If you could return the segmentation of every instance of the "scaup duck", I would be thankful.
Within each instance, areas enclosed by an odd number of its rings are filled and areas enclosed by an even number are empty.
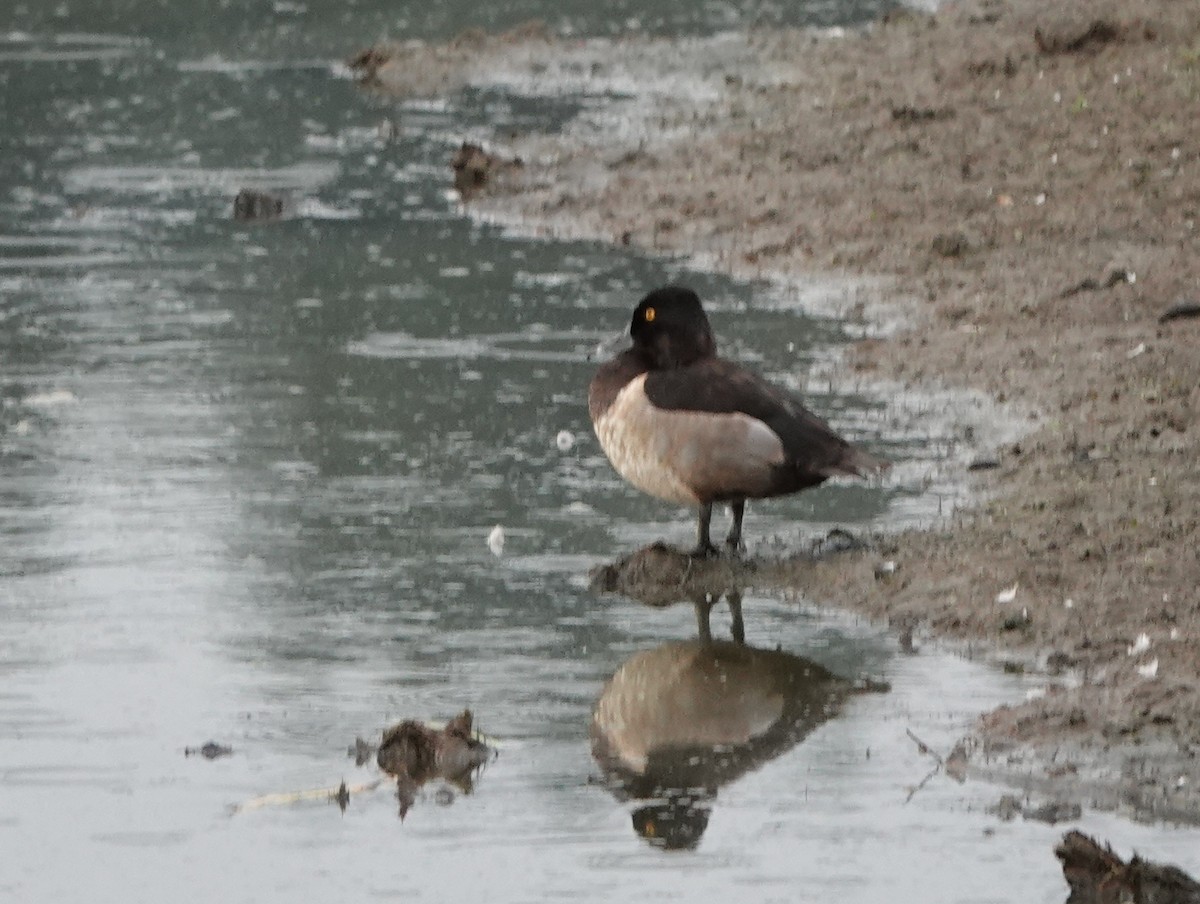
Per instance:
[[[698,543],[692,555],[707,556],[717,553],[709,537],[713,503],[729,502],[734,520],[725,543],[734,551],[740,548],[745,501],[794,493],[836,476],[866,476],[883,471],[890,464],[850,444],[791,395],[738,364],[718,356],[714,335],[697,293],[683,286],[669,286],[652,291],[635,307],[630,326],[632,346],[601,366],[588,387],[589,413],[602,448],[617,471],[638,489],[663,500],[699,508]]]

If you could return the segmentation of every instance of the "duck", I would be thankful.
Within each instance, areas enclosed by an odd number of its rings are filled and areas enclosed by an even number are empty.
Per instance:
[[[891,463],[847,441],[791,393],[736,362],[719,356],[713,331],[698,294],[687,286],[669,285],[649,291],[634,309],[629,328],[630,346],[599,366],[588,386],[588,408],[594,431],[609,462],[626,481],[651,497],[698,509],[697,544],[691,556],[705,558],[720,554],[710,538],[714,504],[729,504],[733,520],[724,545],[736,555],[742,548],[745,502],[793,494],[818,485],[832,477],[871,477],[886,471]]]

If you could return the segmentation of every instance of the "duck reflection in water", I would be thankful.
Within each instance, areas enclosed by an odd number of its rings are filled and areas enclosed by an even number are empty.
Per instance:
[[[633,802],[633,830],[651,845],[668,850],[691,850],[699,844],[720,788],[782,754],[839,712],[844,699],[860,690],[853,682],[837,677],[821,665],[780,650],[757,649],[740,642],[714,641],[706,625],[712,598],[696,601],[702,636],[695,640],[670,642],[635,655],[621,665],[603,689],[595,705],[591,723],[592,750],[611,792],[620,800]],[[740,635],[740,593],[730,593],[735,636]]]

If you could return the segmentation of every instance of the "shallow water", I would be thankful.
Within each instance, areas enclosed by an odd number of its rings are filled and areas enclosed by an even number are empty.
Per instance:
[[[447,889],[506,900],[713,898],[734,893],[758,900],[1061,901],[1050,827],[997,823],[981,811],[1000,791],[938,779],[904,802],[928,768],[904,729],[946,750],[979,710],[1023,693],[1020,681],[944,653],[902,656],[879,628],[776,599],[746,599],[748,642],[812,659],[843,675],[877,674],[893,684],[891,694],[857,697],[798,744],[720,790],[698,849],[666,854],[639,840],[588,751],[590,711],[608,678],[631,656],[695,634],[687,609],[651,610],[586,591],[587,568],[657,537],[689,542],[691,517],[634,494],[610,471],[590,434],[582,398],[595,342],[621,326],[642,291],[670,279],[689,281],[711,300],[716,325],[731,352],[801,389],[841,427],[899,462],[887,487],[836,486],[750,509],[748,532],[793,546],[833,525],[883,527],[935,515],[940,461],[956,447],[955,428],[931,417],[920,430],[872,393],[840,393],[804,375],[847,335],[842,325],[802,314],[781,294],[592,245],[526,241],[470,221],[447,190],[449,152],[471,129],[553,129],[591,100],[475,90],[445,102],[396,104],[359,93],[335,61],[385,32],[442,36],[474,23],[456,6],[279,2],[245,11],[118,1],[0,13],[0,112],[7,137],[0,170],[0,892],[18,901],[183,899],[239,901],[444,897]],[[406,716],[444,719],[468,704],[501,750],[470,795],[443,807],[431,787],[401,824],[390,788],[354,798],[345,814],[323,801],[230,814],[231,806],[261,794],[369,780],[344,754],[348,744]],[[563,13],[578,33],[608,32],[639,16],[649,28],[706,32],[747,21],[714,4],[684,23],[646,4],[599,16],[581,3]],[[231,198],[243,187],[285,192],[290,214],[279,223],[234,224]],[[1185,836],[1122,826],[1122,838],[1187,865]],[[509,26],[540,8],[492,4],[482,25]],[[233,756],[210,762],[183,752],[212,738],[234,746]],[[504,556],[494,556],[485,541],[495,524],[505,526]],[[822,22],[847,17],[846,7],[819,6]]]

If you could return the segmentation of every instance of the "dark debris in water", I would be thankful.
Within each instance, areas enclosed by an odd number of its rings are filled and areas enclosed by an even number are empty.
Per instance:
[[[464,710],[443,728],[437,729],[416,720],[406,720],[386,730],[383,734],[376,757],[379,767],[396,778],[401,818],[405,817],[415,800],[419,787],[432,780],[439,779],[449,782],[465,794],[471,792],[476,772],[496,756],[496,751],[474,733],[472,712]]]
[[[234,749],[230,746],[220,744],[214,741],[210,741],[199,747],[185,747],[184,753],[186,757],[199,756],[211,760],[231,755]]]
[[[242,189],[234,199],[232,213],[234,221],[243,222],[278,220],[283,214],[285,205],[282,197],[265,192],[248,189]]]
[[[347,755],[355,759],[355,765],[361,767],[371,760],[374,756],[377,750],[377,745],[372,744],[360,737],[356,737],[353,745],[348,748]]]
[[[350,793],[344,779],[340,784],[336,792],[333,796],[333,800],[337,803],[341,812],[345,813],[350,800]]]

